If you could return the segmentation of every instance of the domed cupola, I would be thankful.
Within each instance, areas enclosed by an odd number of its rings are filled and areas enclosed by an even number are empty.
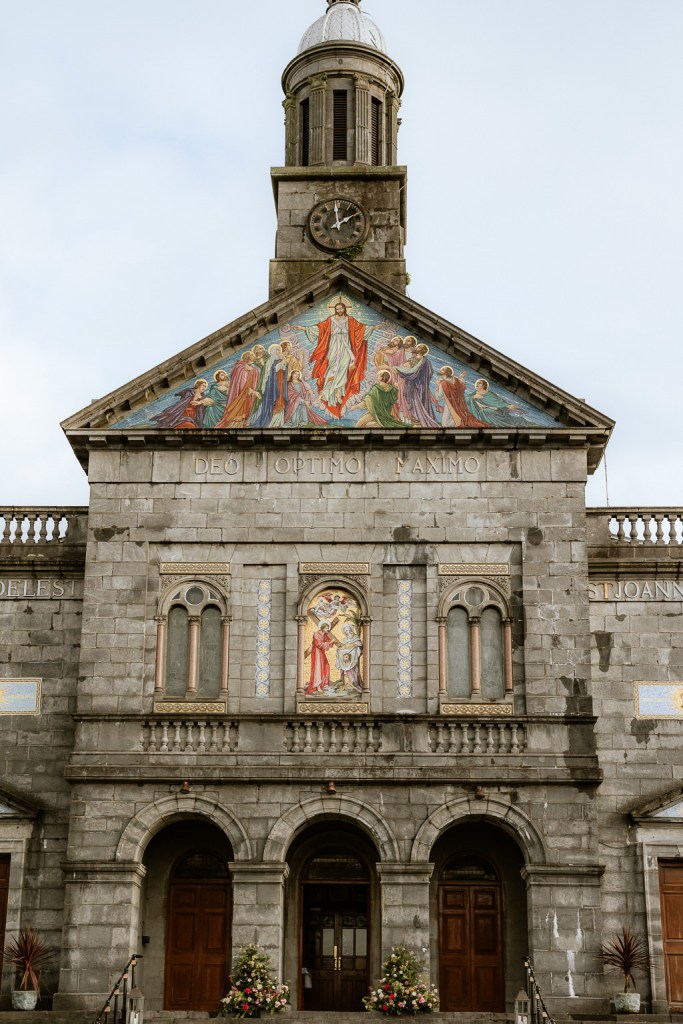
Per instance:
[[[302,53],[307,50],[322,43],[341,40],[357,42],[369,46],[386,53],[386,45],[381,32],[373,20],[360,9],[360,0],[328,0],[328,11],[311,26],[303,36],[298,52]]]
[[[360,7],[361,0],[327,0],[327,11],[304,34],[297,55],[286,68],[283,77],[286,117],[286,166],[392,166],[397,164],[398,113],[404,82],[401,70],[388,55],[383,35],[377,25]]]

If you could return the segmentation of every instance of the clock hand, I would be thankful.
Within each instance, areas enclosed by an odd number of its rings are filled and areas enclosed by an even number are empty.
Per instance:
[[[339,231],[342,223],[339,219],[339,211],[338,202],[335,201],[334,207],[336,224],[332,225]]]
[[[356,215],[357,214],[353,213],[342,220],[341,219],[340,226],[353,219]]]

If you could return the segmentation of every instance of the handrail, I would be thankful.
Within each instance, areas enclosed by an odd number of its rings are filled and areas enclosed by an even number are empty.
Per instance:
[[[134,953],[130,958],[124,969],[111,990],[97,1017],[95,1024],[126,1024],[128,1008],[128,980],[130,969],[131,990],[135,988],[135,971],[138,960],[143,958],[141,954]],[[119,1011],[119,996],[123,997],[120,1013]],[[109,1019],[113,1012],[113,1018]],[[113,1011],[112,1010],[112,998],[113,1000]]]
[[[536,979],[532,961],[529,955],[523,957],[523,963],[526,973],[526,990],[529,1001],[530,1019],[528,1024],[556,1024],[555,1019],[549,1014]]]

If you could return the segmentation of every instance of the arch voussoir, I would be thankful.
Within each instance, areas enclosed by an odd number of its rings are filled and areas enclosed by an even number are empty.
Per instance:
[[[332,796],[316,797],[302,804],[298,804],[288,810],[272,828],[265,845],[263,859],[269,863],[284,863],[292,841],[304,828],[317,820],[330,819],[350,822],[357,825],[365,831],[375,843],[382,861],[397,861],[399,857],[398,843],[389,825],[372,807],[352,798],[338,795]]]
[[[123,830],[116,851],[116,860],[140,863],[149,842],[161,829],[176,821],[197,818],[210,821],[224,833],[231,843],[234,859],[238,861],[248,861],[252,859],[251,843],[241,823],[225,806],[210,798],[188,794],[181,796],[169,796],[146,805],[130,820]]]

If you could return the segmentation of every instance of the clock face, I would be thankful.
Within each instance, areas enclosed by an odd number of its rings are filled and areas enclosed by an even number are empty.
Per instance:
[[[334,198],[318,203],[309,214],[308,224],[311,240],[320,248],[335,252],[341,251],[361,243],[366,236],[368,224],[367,217],[363,209],[356,203],[350,200],[339,198]]]

